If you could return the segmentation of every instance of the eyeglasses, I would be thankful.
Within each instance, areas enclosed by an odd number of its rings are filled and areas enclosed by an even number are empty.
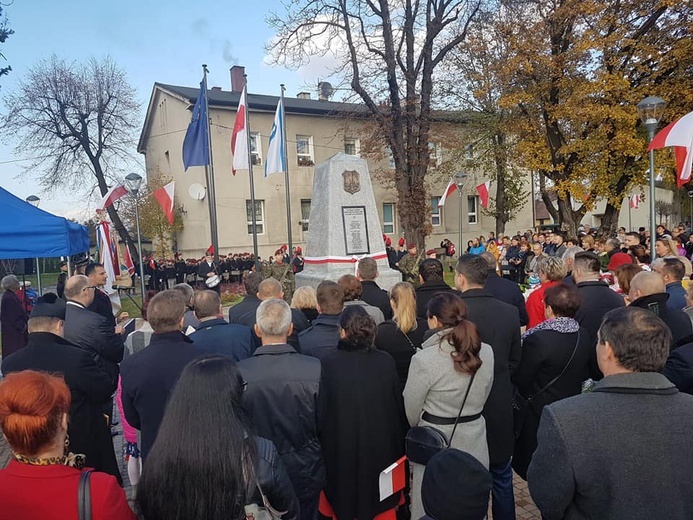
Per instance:
[[[97,290],[98,286],[88,286],[83,289],[85,291],[91,289]]]

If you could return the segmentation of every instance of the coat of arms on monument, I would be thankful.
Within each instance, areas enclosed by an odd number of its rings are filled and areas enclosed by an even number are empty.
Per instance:
[[[360,177],[358,172],[354,170],[346,170],[342,174],[344,181],[344,190],[348,193],[353,195],[360,190]]]

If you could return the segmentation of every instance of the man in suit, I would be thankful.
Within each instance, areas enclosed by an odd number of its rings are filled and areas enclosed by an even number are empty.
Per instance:
[[[685,267],[682,261],[677,258],[659,258],[652,262],[652,270],[660,274],[665,284],[666,293],[670,296],[666,303],[668,307],[678,310],[682,310],[687,306],[686,297],[686,289],[683,288],[682,281],[685,275]]]
[[[229,309],[229,313],[228,315],[230,323],[236,323],[239,318],[248,312],[257,310],[261,302],[257,295],[259,288],[259,286],[263,279],[261,273],[251,272],[247,274],[244,280],[244,285],[246,293],[244,299]]]
[[[379,274],[376,260],[370,257],[363,257],[358,263],[356,276],[361,283],[363,288],[361,299],[368,304],[379,308],[382,312],[385,320],[392,319],[393,314],[387,291],[380,288],[375,281]]]
[[[496,271],[497,262],[495,256],[490,252],[484,252],[479,256],[487,262],[488,270],[488,274],[483,289],[497,299],[508,304],[515,306],[518,310],[521,326],[526,326],[529,321],[525,305],[525,300],[518,284],[507,279],[499,276]]]
[[[672,336],[671,346],[672,350],[680,345],[681,341],[693,334],[693,328],[689,316],[681,310],[669,308],[666,304],[669,296],[665,291],[664,281],[657,272],[641,272],[632,277],[629,298],[631,302],[630,306],[649,310],[659,316],[669,328]]]
[[[236,362],[251,356],[253,351],[253,343],[251,331],[248,327],[237,324],[229,324],[224,320],[220,296],[215,291],[205,290],[195,295],[194,304],[194,312],[200,323],[196,331],[189,336],[195,347],[206,353],[212,353],[226,356]]]
[[[214,259],[214,255],[211,251],[207,251],[205,255],[205,260],[200,263],[198,267],[198,274],[205,284],[207,288],[206,281],[216,275],[220,277],[220,272],[217,272],[219,265]],[[214,287],[209,288],[220,294],[221,283],[217,283]]]
[[[326,355],[336,350],[340,337],[338,321],[344,306],[344,294],[342,289],[336,282],[325,280],[319,284],[316,292],[318,316],[313,321],[311,327],[299,334],[299,345],[301,353],[322,359]]]
[[[94,358],[99,366],[108,373],[113,384],[117,384],[119,372],[118,364],[123,360],[124,348],[123,328],[119,325],[115,326],[104,317],[87,309],[93,300],[96,287],[90,284],[89,277],[82,275],[75,275],[67,280],[65,290],[67,300],[64,330],[64,336],[66,340],[90,353]]]
[[[126,358],[121,365],[121,379],[123,411],[129,424],[141,431],[141,449],[144,461],[155,440],[170,393],[177,382],[182,371],[188,363],[202,355],[199,349],[195,348],[190,340],[181,333],[185,308],[185,302],[178,291],[168,290],[159,293],[151,299],[147,311],[147,319],[154,331],[148,347]]]
[[[287,341],[292,327],[290,306],[281,299],[270,299],[262,302],[257,311],[256,333],[262,340],[262,344],[252,356],[239,362],[238,367],[249,386],[243,396],[243,406],[247,411],[258,435],[273,441],[292,482],[300,501],[301,520],[314,520],[317,516],[319,494],[325,484],[325,469],[317,434],[317,408],[321,371],[320,361],[316,358],[299,354]]]
[[[63,338],[66,309],[66,302],[53,293],[48,293],[39,299],[30,316],[28,323],[28,346],[3,360],[1,371],[5,374],[27,370],[34,370],[63,375],[71,394],[68,429],[70,451],[86,455],[88,466],[113,475],[122,483],[111,435],[103,411],[104,404],[110,401],[111,396],[115,391],[116,385],[108,374],[98,366],[92,356],[84,350],[76,347]]]
[[[468,308],[467,318],[477,326],[481,341],[490,345],[494,353],[494,381],[483,411],[486,422],[490,464],[489,469],[493,478],[492,503],[493,519],[515,519],[515,508],[513,491],[511,459],[514,446],[512,403],[513,387],[511,381],[511,375],[519,364],[521,352],[519,313],[515,307],[496,299],[489,293],[484,290],[484,284],[489,273],[487,261],[479,256],[468,254],[460,256],[456,269],[455,284]]]
[[[102,289],[107,284],[107,273],[102,264],[96,263],[89,263],[85,269],[85,274],[89,279],[90,285],[95,286],[93,302],[87,308],[91,311],[103,316],[107,321],[115,327],[116,322],[110,298]]]
[[[528,482],[531,496],[545,519],[636,518],[693,518],[693,445],[690,441],[690,433],[693,429],[693,396],[680,393],[673,384],[660,374],[669,353],[671,334],[666,324],[652,312],[630,306],[613,310],[606,314],[598,333],[597,359],[604,378],[596,384],[592,392],[555,402],[543,409],[538,434],[538,445],[528,469]]]
[[[425,320],[427,316],[427,307],[428,303],[433,296],[441,292],[446,292],[454,290],[444,281],[444,271],[442,263],[438,260],[429,258],[422,261],[419,267],[419,273],[420,285],[415,289],[416,295],[417,317]]]

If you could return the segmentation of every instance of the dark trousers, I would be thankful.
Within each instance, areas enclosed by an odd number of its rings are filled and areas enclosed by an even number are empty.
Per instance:
[[[511,460],[507,460],[509,461],[496,464],[491,464],[489,468],[493,480],[492,495],[492,512],[494,520],[515,520],[515,508],[513,482],[513,475],[512,471]]]
[[[314,496],[309,498],[305,498],[299,501],[300,511],[300,520],[317,520],[318,516],[319,493]]]

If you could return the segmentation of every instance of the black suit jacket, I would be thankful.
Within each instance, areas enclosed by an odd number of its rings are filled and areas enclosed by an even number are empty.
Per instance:
[[[693,394],[693,343],[688,343],[670,352],[670,354],[662,373],[666,377],[682,392]]]
[[[148,347],[126,358],[121,365],[122,393],[123,410],[128,423],[141,431],[141,448],[143,460],[147,456],[155,439],[171,392],[186,365],[203,354],[199,349],[195,348],[190,340],[179,331],[166,333],[153,334]]]
[[[258,299],[256,295],[247,295],[244,299],[229,309],[228,318],[229,316],[229,323],[238,323],[238,319],[250,311],[255,312],[261,303],[261,300]]]
[[[525,300],[523,295],[519,288],[518,284],[502,277],[498,276],[494,270],[490,270],[484,286],[484,290],[500,301],[507,303],[516,307],[519,313],[520,325],[525,326],[528,324],[529,320],[525,305]]]
[[[95,289],[93,302],[87,308],[87,309],[100,315],[106,319],[111,324],[115,327],[116,322],[111,301],[107,294],[100,289]]]
[[[514,442],[512,404],[513,385],[510,378],[520,362],[521,350],[519,313],[515,307],[497,299],[483,289],[472,289],[460,294],[468,308],[468,319],[478,327],[482,342],[489,344],[494,351],[494,381],[483,411],[483,415],[486,421],[489,452],[491,464],[507,462],[512,455]]]
[[[62,338],[47,332],[30,333],[27,347],[3,360],[1,371],[5,374],[26,370],[32,370],[62,374],[71,393],[71,403],[69,411],[68,433],[70,440],[69,450],[73,452],[85,454],[88,466],[115,476],[121,479],[114,451],[112,439],[103,411],[103,406],[115,391],[116,386],[109,375],[99,367],[89,353],[72,345]]]
[[[299,343],[299,351],[303,354],[308,355],[322,359],[331,352],[336,351],[340,337],[338,324],[340,315],[331,315],[321,314],[312,321],[312,326],[300,333],[298,337]]]
[[[64,336],[67,341],[91,353],[97,362],[110,376],[114,385],[117,383],[119,373],[118,364],[123,359],[124,351],[124,338],[119,334],[115,334],[115,327],[102,316],[85,308],[81,304],[69,301],[67,305],[64,329]]]
[[[427,281],[415,289],[417,310],[417,317],[421,319],[427,319],[427,306],[429,301],[437,294],[454,290],[448,285],[448,284],[441,280],[442,281]]]
[[[385,319],[386,320],[392,319],[393,313],[387,291],[386,291],[379,287],[375,281],[362,280],[363,293],[361,299],[370,305],[377,307],[382,311]]]

